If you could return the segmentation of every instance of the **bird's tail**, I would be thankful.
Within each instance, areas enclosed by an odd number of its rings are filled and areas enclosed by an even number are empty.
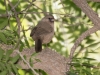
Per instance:
[[[43,51],[42,50],[42,43],[41,39],[37,39],[35,42],[35,49],[36,53]]]

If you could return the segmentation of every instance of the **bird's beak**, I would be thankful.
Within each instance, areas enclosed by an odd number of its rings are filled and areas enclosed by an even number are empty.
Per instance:
[[[51,18],[51,21],[55,21],[55,19],[53,18]]]

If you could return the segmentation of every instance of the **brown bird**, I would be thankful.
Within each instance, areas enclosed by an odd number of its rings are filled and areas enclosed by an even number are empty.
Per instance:
[[[46,44],[49,43],[54,35],[54,19],[53,15],[49,15],[51,14],[47,15],[43,18],[42,18],[41,22],[40,20],[36,27],[33,28],[31,32],[30,37],[32,37],[35,42],[35,51],[37,52],[41,52],[42,50],[42,44]]]

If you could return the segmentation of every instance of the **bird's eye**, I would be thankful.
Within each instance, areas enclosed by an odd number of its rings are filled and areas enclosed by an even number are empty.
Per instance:
[[[48,18],[50,22],[54,22],[53,18]]]

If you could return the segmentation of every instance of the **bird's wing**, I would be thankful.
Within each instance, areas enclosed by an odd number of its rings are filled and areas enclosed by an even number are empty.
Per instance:
[[[42,35],[48,34],[54,31],[52,27],[49,23],[45,22],[45,23],[40,21],[37,26],[32,29],[30,36],[37,35],[37,36]]]
[[[35,33],[35,35],[43,35],[51,33],[52,31],[51,26],[50,29],[45,28],[41,27],[37,27],[37,29]]]
[[[37,29],[37,27],[34,27],[31,32],[30,37],[33,36]]]

